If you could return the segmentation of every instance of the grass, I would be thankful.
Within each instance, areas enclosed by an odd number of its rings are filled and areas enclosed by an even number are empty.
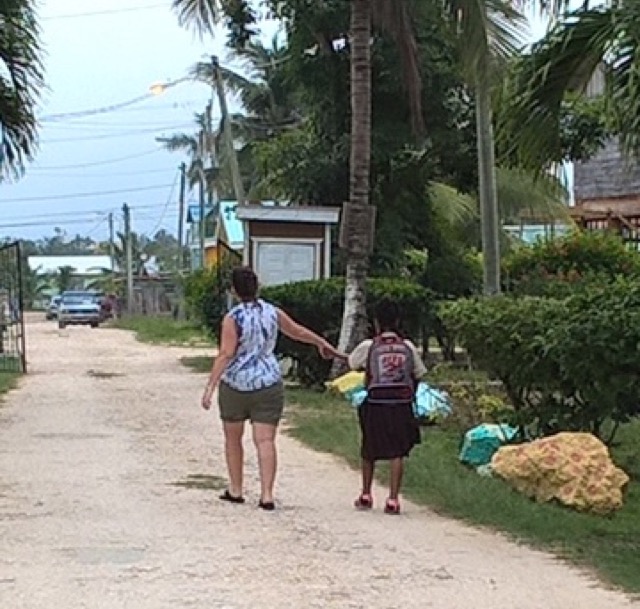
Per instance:
[[[632,477],[623,509],[612,516],[604,517],[581,513],[553,504],[538,504],[512,490],[499,480],[483,477],[461,465],[457,458],[462,438],[459,432],[432,427],[423,428],[423,443],[414,450],[408,462],[403,492],[408,498],[441,514],[502,531],[517,540],[551,552],[581,566],[593,569],[603,580],[633,593],[640,593],[640,420],[623,427],[612,450],[614,461]],[[317,451],[338,455],[355,468],[359,463],[359,433],[353,408],[341,397],[299,388],[288,390],[290,434]],[[183,358],[182,363],[197,372],[207,372],[211,366],[211,358],[207,357]],[[461,372],[454,373],[453,381],[482,382],[482,374]],[[381,481],[386,481],[386,467],[380,467]],[[442,369],[437,376],[443,381],[448,372]]]
[[[213,344],[211,338],[202,327],[191,322],[177,321],[170,317],[134,316],[127,316],[112,322],[112,327],[135,332],[138,340],[146,343],[167,345],[196,346],[205,346]]]
[[[0,396],[2,396],[11,390],[15,388],[19,379],[21,375],[16,372],[0,372]]]
[[[180,360],[183,365],[192,370],[196,373],[206,373],[210,371],[213,362],[213,358],[208,356],[195,356],[193,357],[184,357]]]
[[[461,437],[459,433],[431,427],[424,430],[422,444],[416,448],[408,461],[404,489],[405,495],[415,502],[429,506],[439,513],[502,531],[516,539],[550,551],[577,564],[594,569],[606,581],[634,593],[640,593],[640,421],[621,430],[620,445],[613,450],[614,458],[634,479],[629,488],[624,508],[609,518],[580,513],[551,504],[538,504],[511,490],[499,480],[484,478],[461,465],[457,458]],[[289,390],[288,400],[294,407],[289,410],[291,434],[315,450],[339,455],[354,467],[358,465],[359,435],[353,410],[343,398],[301,389]],[[387,476],[383,468],[380,475]]]

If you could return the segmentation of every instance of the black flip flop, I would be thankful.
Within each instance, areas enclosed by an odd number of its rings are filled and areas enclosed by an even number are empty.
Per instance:
[[[260,499],[258,506],[261,509],[267,511],[274,511],[275,509],[275,503],[273,502],[265,502],[261,500]]]
[[[219,496],[219,499],[225,501],[236,504],[245,504],[245,499],[241,496],[235,496],[231,495],[229,491],[225,490],[223,494]]]

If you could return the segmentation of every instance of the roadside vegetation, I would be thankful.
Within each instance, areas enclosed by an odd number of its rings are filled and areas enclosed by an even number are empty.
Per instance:
[[[209,334],[201,325],[188,321],[178,321],[170,317],[126,316],[112,322],[110,326],[115,328],[134,332],[139,341],[146,343],[161,345],[184,346],[211,346],[213,342]]]

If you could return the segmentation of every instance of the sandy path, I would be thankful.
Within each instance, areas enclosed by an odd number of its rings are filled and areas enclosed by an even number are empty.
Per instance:
[[[177,363],[180,351],[138,345],[130,335],[116,331],[73,328],[60,334],[51,324],[35,323],[28,329],[32,373],[0,409],[0,608],[5,609],[144,609],[356,608],[379,609],[405,608],[490,609],[507,605],[516,609],[616,609],[640,606],[618,594],[595,587],[589,579],[545,555],[515,546],[496,536],[468,528],[407,504],[405,516],[393,519],[377,513],[357,514],[350,507],[358,477],[330,458],[310,452],[288,439],[281,439],[283,468],[278,491],[284,507],[274,514],[259,513],[255,507],[255,463],[249,459],[249,505],[232,507],[216,500],[214,492],[174,486],[191,475],[225,475],[217,419],[197,407],[202,381]],[[97,379],[90,370],[120,375]]]

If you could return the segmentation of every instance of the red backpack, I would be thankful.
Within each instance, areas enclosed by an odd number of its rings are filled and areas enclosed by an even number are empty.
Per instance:
[[[375,337],[369,351],[366,372],[367,401],[372,404],[404,404],[413,402],[415,393],[414,366],[414,353],[397,334],[386,334]]]

